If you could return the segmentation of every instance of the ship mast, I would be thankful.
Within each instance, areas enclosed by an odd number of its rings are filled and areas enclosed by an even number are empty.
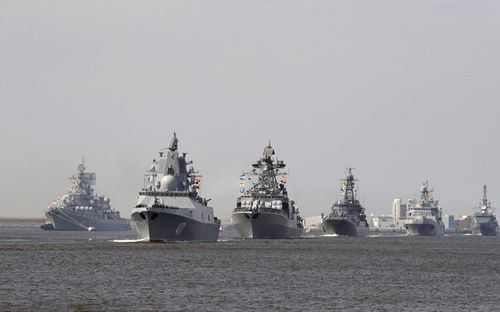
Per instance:
[[[354,204],[356,200],[355,191],[355,180],[351,170],[354,168],[348,167],[347,170],[346,178],[344,179],[343,180],[342,186],[342,190],[344,194],[344,201],[347,203]]]
[[[428,180],[426,180],[423,184],[421,188],[421,208],[422,208],[427,205],[432,201],[431,198],[429,189],[428,184]]]
[[[176,136],[176,132],[174,132],[173,135],[173,137],[169,145],[168,149],[173,152],[174,150],[175,152],[178,148],[178,140]]]
[[[483,186],[483,197],[482,202],[483,206],[487,207],[488,206],[487,191],[487,186],[485,183]]]
[[[261,159],[252,164],[254,168],[251,172],[243,173],[246,175],[252,175],[258,177],[257,183],[254,184],[254,189],[258,191],[264,191],[274,193],[285,190],[284,183],[278,183],[277,175],[278,176],[287,174],[279,170],[286,166],[284,162],[273,157],[275,154],[275,152],[270,141],[268,145],[264,148],[263,155]]]

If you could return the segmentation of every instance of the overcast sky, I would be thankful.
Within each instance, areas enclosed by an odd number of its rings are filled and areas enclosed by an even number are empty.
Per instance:
[[[369,214],[389,214],[394,197],[407,198],[418,194],[421,183],[428,179],[447,214],[470,214],[481,196],[483,182],[489,185],[492,204],[500,205],[500,1],[469,0],[389,1],[321,0],[136,1],[0,0],[0,207],[0,217],[42,217],[48,202],[63,194],[83,155],[88,170],[97,173],[97,191],[110,197],[112,205],[128,218],[143,182],[143,175],[160,148],[167,147],[174,130],[178,132],[180,150],[186,152],[204,176],[202,190],[220,218],[229,218],[239,191],[239,175],[261,156],[264,147],[270,139],[279,158],[284,160],[290,173],[288,190],[306,217],[326,213],[339,194],[339,181],[348,165],[355,168],[361,198]]]

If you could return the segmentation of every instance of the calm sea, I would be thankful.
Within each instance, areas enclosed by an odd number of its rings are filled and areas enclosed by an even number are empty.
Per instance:
[[[134,242],[134,232],[49,232],[30,226],[0,226],[0,311],[287,311],[500,311],[500,238],[464,236],[430,237],[376,236],[361,238],[333,237],[312,237],[288,240],[243,240],[227,237],[216,243],[153,243]]]

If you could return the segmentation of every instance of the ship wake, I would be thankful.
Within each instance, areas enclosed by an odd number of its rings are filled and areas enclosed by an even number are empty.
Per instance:
[[[136,243],[147,242],[150,240],[146,239],[124,239],[120,240],[111,240],[111,242],[116,243]]]

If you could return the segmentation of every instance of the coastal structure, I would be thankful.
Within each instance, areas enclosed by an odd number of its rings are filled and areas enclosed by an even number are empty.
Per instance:
[[[323,234],[322,225],[323,216],[319,215],[320,216],[314,216],[304,217],[303,220],[304,231],[304,235],[311,236],[318,236]]]
[[[437,200],[434,200],[432,190],[429,189],[427,180],[421,187],[421,194],[420,201],[409,201],[408,216],[404,224],[408,235],[432,236],[443,235],[444,233],[444,226],[442,220],[442,210]]]
[[[348,168],[346,177],[342,180],[341,187],[342,199],[334,203],[328,216],[324,217],[322,224],[322,227],[325,234],[329,234],[353,236],[360,236],[369,234],[369,228],[364,209],[357,198],[357,191],[355,185],[355,180],[352,172],[352,168]]]
[[[96,174],[92,172],[86,172],[85,164],[83,160],[78,166],[78,172],[70,178],[72,182],[69,190],[60,197],[49,204],[49,207],[45,214],[49,222],[40,227],[45,230],[72,231],[123,231],[131,229],[127,220],[120,217],[120,212],[111,208],[109,198],[94,193],[93,187],[96,181]]]
[[[397,229],[404,229],[404,223],[407,217],[408,203],[403,203],[401,199],[400,198],[396,198],[393,202],[392,211],[392,216],[394,220],[394,228]]]
[[[262,158],[254,163],[252,171],[243,174],[240,178],[240,191],[242,195],[237,198],[236,207],[232,213],[232,220],[238,235],[242,238],[290,238],[302,236],[303,231],[303,223],[299,213],[299,210],[294,201],[290,199],[286,188],[287,174],[284,170],[286,165],[282,160],[278,160],[275,156],[275,151],[270,143],[264,149]],[[253,183],[247,190],[245,187],[247,182]]]
[[[159,151],[159,160],[153,160],[153,166],[145,173],[143,189],[139,193],[137,203],[131,214],[133,223],[137,230],[139,239],[150,241],[202,241],[213,242],[218,240],[220,222],[214,215],[213,209],[208,206],[209,199],[205,199],[199,196],[198,192],[201,181],[201,175],[191,166],[186,168],[193,163],[186,160],[186,153],[178,154],[178,140],[175,132],[168,149]]]
[[[445,232],[452,232],[456,231],[456,222],[455,217],[454,215],[444,214],[442,218],[443,224],[444,224]]]
[[[373,229],[384,230],[388,230],[392,231],[396,229],[395,224],[395,220],[392,216],[380,215],[378,216],[373,216],[371,217],[372,221]]]
[[[483,196],[482,200],[479,204],[474,213],[472,217],[471,228],[472,234],[476,235],[491,236],[497,236],[499,227],[496,217],[493,213],[494,209],[491,204],[487,197],[487,187],[485,184],[483,187]]]

